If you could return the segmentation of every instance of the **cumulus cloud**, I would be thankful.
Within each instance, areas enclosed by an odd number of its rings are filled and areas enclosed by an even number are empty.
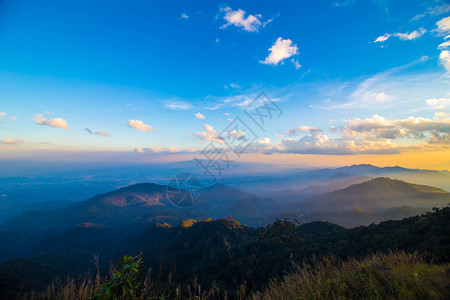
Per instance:
[[[24,141],[21,139],[15,138],[17,139],[4,139],[1,143],[9,145],[15,145],[23,143]]]
[[[434,98],[426,99],[426,103],[430,106],[437,109],[444,110],[449,104],[450,106],[450,98],[446,98],[442,97],[443,98]]]
[[[299,127],[291,129],[288,129],[286,133],[289,136],[297,135],[300,132],[319,133],[320,133],[323,131],[319,129],[314,127],[306,126],[299,126]]]
[[[134,128],[138,130],[145,131],[153,131],[156,129],[154,129],[149,125],[146,124],[139,120],[129,120],[127,123],[129,127]]]
[[[447,50],[442,50],[439,56],[439,60],[441,64],[442,65],[443,65],[447,72],[450,73],[450,52]]]
[[[437,27],[436,31],[440,34],[445,35],[450,33],[450,16],[448,17],[446,17],[440,20],[436,23]]]
[[[449,133],[445,134],[442,134],[438,132],[433,132],[433,136],[430,138],[428,142],[431,144],[446,145],[450,145],[450,135]]]
[[[329,138],[325,132],[318,128],[309,126],[300,126],[296,128],[286,130],[289,137],[284,139],[278,143],[272,144],[269,139],[264,139],[260,141],[255,145],[249,148],[253,151],[258,150],[268,154],[276,152],[281,153],[336,155],[375,154],[393,154],[411,150],[431,150],[442,149],[449,146],[450,124],[450,118],[445,119],[444,114],[441,119],[437,118],[433,120],[419,117],[411,117],[403,119],[390,120],[375,114],[373,117],[365,119],[356,118],[352,120],[348,120],[346,126],[341,130],[343,135],[337,138]],[[403,145],[395,143],[394,139],[415,138],[420,141],[415,144],[411,144]],[[333,126],[328,129],[333,132],[337,131],[337,127]],[[293,138],[293,136],[300,135],[304,134],[298,138]]]
[[[298,49],[297,45],[293,44],[292,40],[279,37],[272,46],[269,50],[269,54],[264,61],[260,61],[260,63],[270,65],[277,65],[285,59],[298,54]]]
[[[248,147],[246,148],[246,152],[255,152],[267,154],[271,154],[276,152],[280,152],[278,148],[272,144],[270,138],[266,137],[253,143]]]
[[[335,133],[333,132],[337,132],[337,127],[335,126],[330,126],[328,129],[329,131]]]
[[[187,20],[191,17],[185,13],[182,13],[180,16],[182,19]]]
[[[204,124],[205,131],[203,132],[197,132],[191,134],[199,139],[198,140],[198,141],[207,140],[219,143],[220,144],[224,144],[223,140],[219,137],[218,138],[218,133],[213,127],[213,126],[206,124]]]
[[[106,131],[99,130],[95,131],[90,130],[89,128],[85,128],[85,132],[86,130],[89,134],[93,134],[108,137],[106,136],[110,136],[110,133]]]
[[[45,125],[66,130],[70,129],[70,128],[67,123],[66,120],[59,118],[49,119],[51,120],[46,119],[43,114],[35,114],[33,118],[34,122],[39,125]]]
[[[217,134],[217,132],[213,127],[213,126],[206,124],[204,124],[204,127],[207,132],[211,134]]]
[[[375,141],[361,140],[353,140],[340,138],[336,139],[329,139],[328,136],[323,133],[318,133],[305,136],[297,140],[293,139],[284,139],[280,144],[278,152],[286,153],[309,154],[336,155],[370,154],[388,154],[399,153],[399,151],[394,143],[387,139]]]
[[[387,40],[391,37],[397,37],[401,40],[412,40],[416,39],[420,37],[425,33],[428,31],[423,28],[418,29],[420,30],[416,30],[409,33],[399,33],[401,32],[395,33],[385,33],[384,35],[380,36],[375,39],[374,43],[383,42]]]
[[[195,117],[199,119],[206,119],[206,117],[201,113],[199,112],[195,114]]]
[[[227,22],[219,28],[223,29],[232,25],[242,29],[248,32],[257,32],[262,24],[260,20],[263,17],[259,14],[254,15],[250,14],[245,18],[246,13],[243,9],[234,10],[229,7],[226,7],[221,9],[222,12],[225,12],[223,19]]]
[[[357,118],[353,120],[347,120],[348,124],[341,130],[349,138],[360,137],[367,139],[386,139],[409,138],[425,138],[426,133],[433,132],[450,133],[450,119],[434,120],[418,117],[410,117],[405,119],[391,120],[385,118],[374,114],[373,118],[361,119]]]
[[[444,119],[448,117],[450,117],[450,113],[444,112],[438,112],[434,114],[434,119]]]
[[[190,103],[182,101],[170,101],[165,104],[165,106],[166,108],[174,110],[188,110],[192,108],[193,107]]]

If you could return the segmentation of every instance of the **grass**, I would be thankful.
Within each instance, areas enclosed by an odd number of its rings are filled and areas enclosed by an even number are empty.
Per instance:
[[[170,275],[166,280],[149,280],[149,272],[141,282],[133,297],[127,298],[119,297],[114,299],[205,299],[232,299],[231,294],[240,299],[266,300],[275,299],[398,299],[450,299],[450,264],[429,264],[420,254],[409,254],[402,252],[397,252],[386,254],[375,254],[359,259],[352,259],[345,261],[339,261],[331,257],[319,260],[314,263],[297,266],[295,271],[287,275],[281,280],[271,282],[265,290],[255,292],[245,297],[245,292],[243,288],[228,294],[215,288],[203,291],[194,278],[191,285],[182,287],[171,283]],[[44,292],[21,295],[20,299],[38,300],[51,299],[77,300],[100,299],[95,297],[111,276],[105,277],[84,275],[76,279],[70,278],[63,282],[57,278]]]
[[[437,265],[427,263],[422,256],[415,254],[409,254],[401,252],[386,254],[375,254],[359,259],[353,259],[346,261],[337,261],[332,258],[325,259],[310,265],[298,266],[296,271],[284,277],[282,281],[272,281],[268,288],[251,296],[253,300],[263,299],[267,300],[274,299],[409,299],[450,299],[450,264]]]

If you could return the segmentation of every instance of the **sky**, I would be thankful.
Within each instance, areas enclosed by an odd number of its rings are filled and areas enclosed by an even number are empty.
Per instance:
[[[205,155],[207,148],[226,152],[236,160],[316,166],[334,166],[358,163],[450,170],[450,1],[329,0],[275,1],[83,1],[23,1],[2,0],[0,4],[0,160],[128,161],[141,162],[186,160]]]

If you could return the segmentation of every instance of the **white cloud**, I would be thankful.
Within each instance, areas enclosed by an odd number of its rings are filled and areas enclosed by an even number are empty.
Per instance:
[[[386,33],[383,35],[378,37],[374,42],[375,43],[379,42],[383,42],[387,40],[388,40],[391,35],[387,33]]]
[[[201,113],[199,112],[195,114],[195,117],[199,119],[206,119],[206,117]]]
[[[217,132],[213,127],[213,126],[206,124],[204,124],[204,127],[207,132],[211,134],[217,134]]]
[[[156,129],[154,129],[149,125],[143,123],[142,121],[138,120],[129,120],[127,124],[128,124],[129,127],[134,128],[138,130],[145,131],[153,131]]]
[[[249,32],[257,32],[262,24],[260,20],[262,16],[259,14],[254,15],[250,14],[246,17],[245,16],[246,12],[244,10],[240,9],[234,11],[229,7],[227,7],[220,10],[226,13],[223,18],[227,23],[220,27],[222,29],[226,28],[231,25],[241,28]]]
[[[9,145],[15,145],[20,144],[24,142],[22,139],[4,139],[1,143]]]
[[[296,140],[292,137],[283,139],[280,143],[271,144],[269,139],[264,139],[260,141],[255,145],[249,148],[250,151],[261,151],[267,154],[276,153],[316,154],[327,155],[383,154],[393,154],[411,150],[426,150],[447,149],[447,145],[450,145],[450,118],[438,120],[439,119],[432,120],[420,117],[411,117],[403,119],[390,120],[374,114],[373,118],[348,120],[346,125],[342,131],[343,135],[338,138],[330,138],[320,129],[309,126],[301,126],[297,128],[287,130],[287,135],[292,136],[302,132],[307,133]],[[414,138],[419,141],[415,144],[408,143],[401,145],[392,141],[396,139],[403,139],[406,138]],[[337,131],[336,126],[332,126],[328,129],[333,132]],[[445,117],[449,115],[441,114],[440,117]]]
[[[449,74],[450,72],[450,52],[447,50],[442,50],[439,56],[439,60],[440,62],[444,67],[447,71]]]
[[[445,41],[447,42],[441,43],[438,47],[438,49],[442,50],[443,49],[448,49],[450,46],[450,41]]]
[[[438,33],[443,35],[448,34],[450,33],[450,16],[445,18],[444,18],[440,20],[436,23],[437,27],[437,29]]]
[[[328,129],[329,131],[335,133],[333,132],[337,132],[337,127],[335,126],[330,126]]]
[[[396,144],[386,139],[376,141],[360,140],[353,140],[340,138],[334,139],[329,139],[328,136],[323,133],[318,133],[316,134],[311,134],[303,137],[298,140],[292,139],[285,139],[280,142],[277,148],[279,152],[285,153],[308,154],[331,155],[344,155],[367,154],[391,154],[400,152],[397,148]]]
[[[187,20],[191,17],[185,13],[182,13],[180,16],[182,19]]]
[[[384,35],[380,36],[376,39],[375,39],[374,43],[380,42],[384,42],[390,38],[391,37],[397,37],[401,40],[413,40],[420,37],[425,33],[428,31],[423,28],[418,29],[420,30],[416,30],[409,33],[399,33],[401,32],[391,34],[389,33],[385,33]]]
[[[372,118],[362,119],[357,118],[353,120],[348,120],[348,125],[343,128],[342,131],[347,137],[351,138],[360,137],[364,139],[386,139],[409,138],[425,138],[427,132],[435,132],[450,133],[450,119],[434,120],[418,117],[410,117],[405,119],[389,120],[375,114]]]
[[[288,129],[286,133],[288,136],[292,136],[297,134],[300,132],[318,133],[320,133],[323,131],[319,129],[314,127],[306,126],[299,126],[299,127],[291,129]]]
[[[174,110],[188,110],[192,108],[193,107],[190,103],[182,101],[170,101],[165,104],[165,107]]]
[[[450,117],[450,113],[444,112],[438,112],[434,114],[434,119],[440,120],[438,119],[444,119]]]
[[[66,120],[59,118],[57,118],[49,120],[45,119],[44,115],[42,114],[35,114],[33,118],[34,122],[39,125],[45,125],[53,127],[62,129],[67,130],[70,128],[67,123]]]
[[[204,129],[205,127],[206,132],[196,132],[191,135],[197,136],[196,137],[200,140],[198,141],[206,140],[213,141],[222,144],[224,143],[223,140],[218,137],[218,133],[213,127],[213,126],[206,124],[204,124]]]
[[[436,98],[426,99],[426,102],[428,105],[438,109],[443,110],[448,106],[446,105],[450,105],[450,98],[446,98],[442,97],[443,98]]]
[[[422,28],[418,31],[416,30],[410,33],[399,33],[393,34],[398,37],[399,37],[400,40],[413,40],[420,37],[425,33],[428,32],[423,28]]]
[[[264,61],[260,61],[260,63],[265,64],[272,65],[276,66],[285,59],[298,54],[298,49],[297,45],[293,45],[293,42],[289,39],[284,39],[279,37],[272,46],[269,50],[269,54]]]

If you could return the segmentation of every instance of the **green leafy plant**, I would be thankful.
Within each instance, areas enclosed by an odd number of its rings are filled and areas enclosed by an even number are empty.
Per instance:
[[[99,292],[92,298],[94,299],[131,300],[138,299],[138,290],[140,286],[140,282],[139,269],[142,263],[142,259],[141,255],[133,257],[125,255],[121,261],[113,271],[111,278],[101,285],[99,287]]]

